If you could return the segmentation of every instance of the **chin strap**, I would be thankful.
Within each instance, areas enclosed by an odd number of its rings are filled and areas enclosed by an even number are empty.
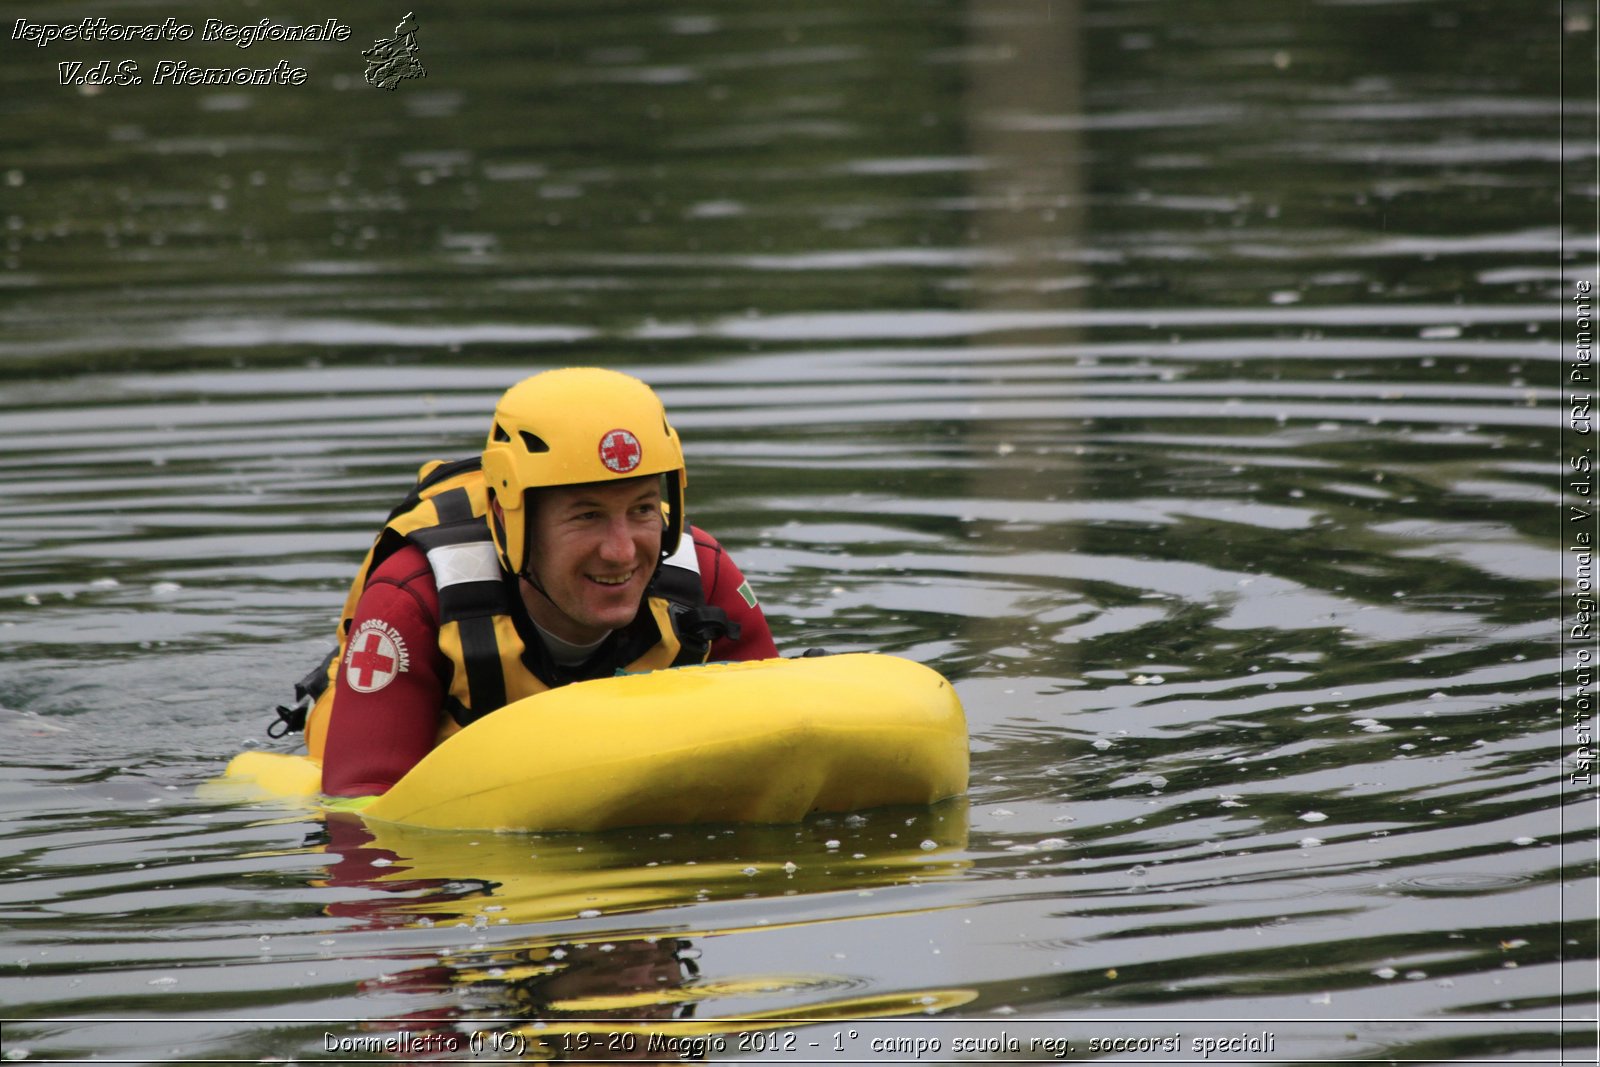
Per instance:
[[[525,583],[548,602],[555,604],[534,573],[530,569],[518,575],[519,580]]]

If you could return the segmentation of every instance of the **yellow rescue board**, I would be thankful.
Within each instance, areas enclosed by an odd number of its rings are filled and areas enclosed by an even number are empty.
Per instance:
[[[358,807],[365,818],[438,829],[602,830],[626,826],[723,822],[787,823],[821,812],[844,812],[891,805],[928,805],[967,791],[968,743],[963,709],[950,683],[928,667],[885,654],[846,655],[706,665],[577,683],[515,702],[444,740],[385,794],[363,805],[327,798],[330,807]],[[225,776],[281,797],[314,797],[320,789],[320,767],[305,757],[246,752],[231,762]]]

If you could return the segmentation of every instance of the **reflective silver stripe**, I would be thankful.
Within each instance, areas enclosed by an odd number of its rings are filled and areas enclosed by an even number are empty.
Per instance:
[[[663,565],[676,567],[690,572],[698,576],[700,572],[698,562],[698,554],[689,530],[685,528],[680,537],[679,543],[674,553],[663,561]]]
[[[492,541],[482,541],[436,547],[426,552],[438,588],[442,589],[453,585],[472,582],[501,580],[501,567]]]

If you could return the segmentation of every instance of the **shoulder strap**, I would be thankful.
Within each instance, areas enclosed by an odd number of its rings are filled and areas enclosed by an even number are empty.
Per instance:
[[[391,522],[435,493],[429,491],[434,490],[444,482],[456,477],[481,469],[481,456],[473,456],[453,461],[434,461],[421,467],[417,481],[406,495],[389,514],[386,522]]]
[[[413,532],[410,537],[427,555],[439,596],[441,625],[455,622],[458,628],[471,702],[478,714],[501,707],[506,701],[506,687],[494,617],[511,614],[514,605],[484,518],[473,514],[468,491],[458,488],[439,493],[433,501],[440,520],[439,525]]]

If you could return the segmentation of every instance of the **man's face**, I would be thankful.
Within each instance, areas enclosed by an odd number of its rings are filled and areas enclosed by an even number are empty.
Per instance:
[[[622,481],[550,488],[538,491],[530,502],[533,509],[529,532],[532,575],[546,595],[525,589],[524,599],[534,620],[548,632],[574,644],[588,644],[629,623],[637,612],[659,556],[663,527],[659,477],[650,476]]]

